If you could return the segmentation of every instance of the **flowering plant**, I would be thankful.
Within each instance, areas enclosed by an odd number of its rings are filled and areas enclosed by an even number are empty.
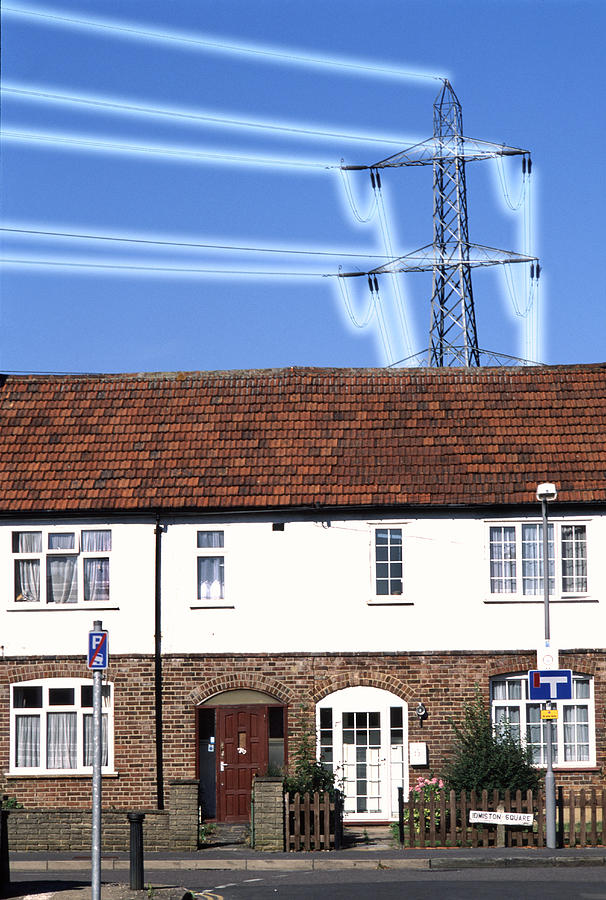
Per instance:
[[[415,783],[411,786],[409,794],[409,804],[414,804],[414,825],[417,832],[420,830],[420,810],[423,809],[424,824],[426,831],[430,826],[430,817],[431,815],[430,800],[433,795],[435,801],[434,806],[435,826],[439,828],[440,812],[438,805],[439,793],[445,786],[444,781],[440,778],[435,777],[429,778],[422,776],[418,776]],[[409,820],[410,805],[408,810],[405,810],[404,819],[406,824]]]

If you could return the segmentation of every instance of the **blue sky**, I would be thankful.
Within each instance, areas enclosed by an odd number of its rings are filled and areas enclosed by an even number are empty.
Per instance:
[[[601,212],[606,188],[601,152],[606,136],[602,76],[606,5],[598,0],[377,0],[372,4],[348,0],[170,0],[60,0],[51,5],[5,0],[2,21],[3,228],[132,239],[128,242],[1,233],[0,371],[138,371],[250,368],[292,365],[369,366],[388,364],[428,346],[430,279],[421,273],[398,276],[406,317],[399,316],[390,278],[381,281],[383,322],[373,314],[366,328],[354,328],[350,315],[364,321],[370,295],[362,278],[348,280],[349,312],[337,284],[338,267],[364,270],[380,263],[387,251],[377,215],[364,225],[354,218],[339,171],[339,162],[371,164],[431,135],[433,102],[440,88],[439,76],[447,76],[461,99],[466,135],[531,150],[530,219],[507,208],[494,161],[467,164],[470,240],[521,252],[532,232],[531,250],[542,260],[538,318],[517,316],[501,270],[474,270],[474,289],[480,346],[555,364],[603,361],[606,323]],[[385,173],[382,192],[389,239],[396,257],[432,242],[432,189],[430,168],[399,168]],[[367,172],[351,177],[351,187],[362,214],[373,200]],[[181,247],[145,241],[324,252],[318,255]],[[515,202],[522,185],[520,160],[509,161],[503,173]],[[526,278],[521,265],[512,270],[518,313],[526,306]]]

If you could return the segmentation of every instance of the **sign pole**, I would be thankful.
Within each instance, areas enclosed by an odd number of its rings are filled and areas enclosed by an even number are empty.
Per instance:
[[[107,632],[102,632],[102,621],[94,621],[93,631],[89,633],[88,656],[88,668],[93,670],[93,761],[92,784],[92,829],[91,852],[91,884],[92,900],[100,900],[101,894],[101,804],[102,736],[102,683],[103,671],[108,665],[108,645]]]
[[[553,767],[552,722],[548,720],[546,724],[547,732],[546,752],[547,756],[547,766],[545,780],[546,826],[546,841],[548,849],[556,849],[556,814],[555,791],[555,779]],[[543,540],[543,578],[545,641],[550,641],[549,576],[548,529],[547,499],[544,495],[541,499],[542,512]],[[547,703],[547,708],[551,709],[551,704]]]

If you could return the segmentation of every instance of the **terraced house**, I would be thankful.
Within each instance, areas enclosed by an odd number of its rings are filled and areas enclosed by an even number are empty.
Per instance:
[[[174,779],[193,784],[205,817],[235,823],[249,816],[251,775],[285,767],[301,734],[312,723],[323,759],[344,777],[347,819],[375,823],[395,818],[397,789],[419,773],[439,774],[452,742],[449,724],[478,685],[491,704],[496,722],[506,718],[531,747],[538,766],[544,762],[547,723],[540,724],[540,705],[527,699],[525,677],[543,637],[542,530],[536,483],[554,481],[560,494],[550,510],[551,623],[562,666],[573,670],[573,700],[563,701],[555,728],[558,784],[605,786],[606,626],[606,365],[511,369],[355,370],[311,369],[92,376],[4,377],[0,389],[0,789],[30,808],[90,808],[92,682],[86,666],[87,635],[96,619],[110,632],[110,663],[104,688],[104,807],[162,809]]]

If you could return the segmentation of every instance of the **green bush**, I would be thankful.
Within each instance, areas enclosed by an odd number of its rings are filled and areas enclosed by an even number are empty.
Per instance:
[[[322,763],[315,758],[315,742],[311,734],[304,733],[293,755],[294,760],[293,773],[284,778],[284,789],[286,793],[327,792],[333,797],[336,789],[335,780],[335,774]]]
[[[494,729],[489,710],[477,685],[475,699],[465,705],[463,721],[460,725],[450,720],[455,736],[453,756],[447,765],[444,776],[447,788],[457,791],[508,790],[539,790],[542,774],[533,766],[530,748],[523,747],[511,732],[507,723],[500,724],[498,730]]]

